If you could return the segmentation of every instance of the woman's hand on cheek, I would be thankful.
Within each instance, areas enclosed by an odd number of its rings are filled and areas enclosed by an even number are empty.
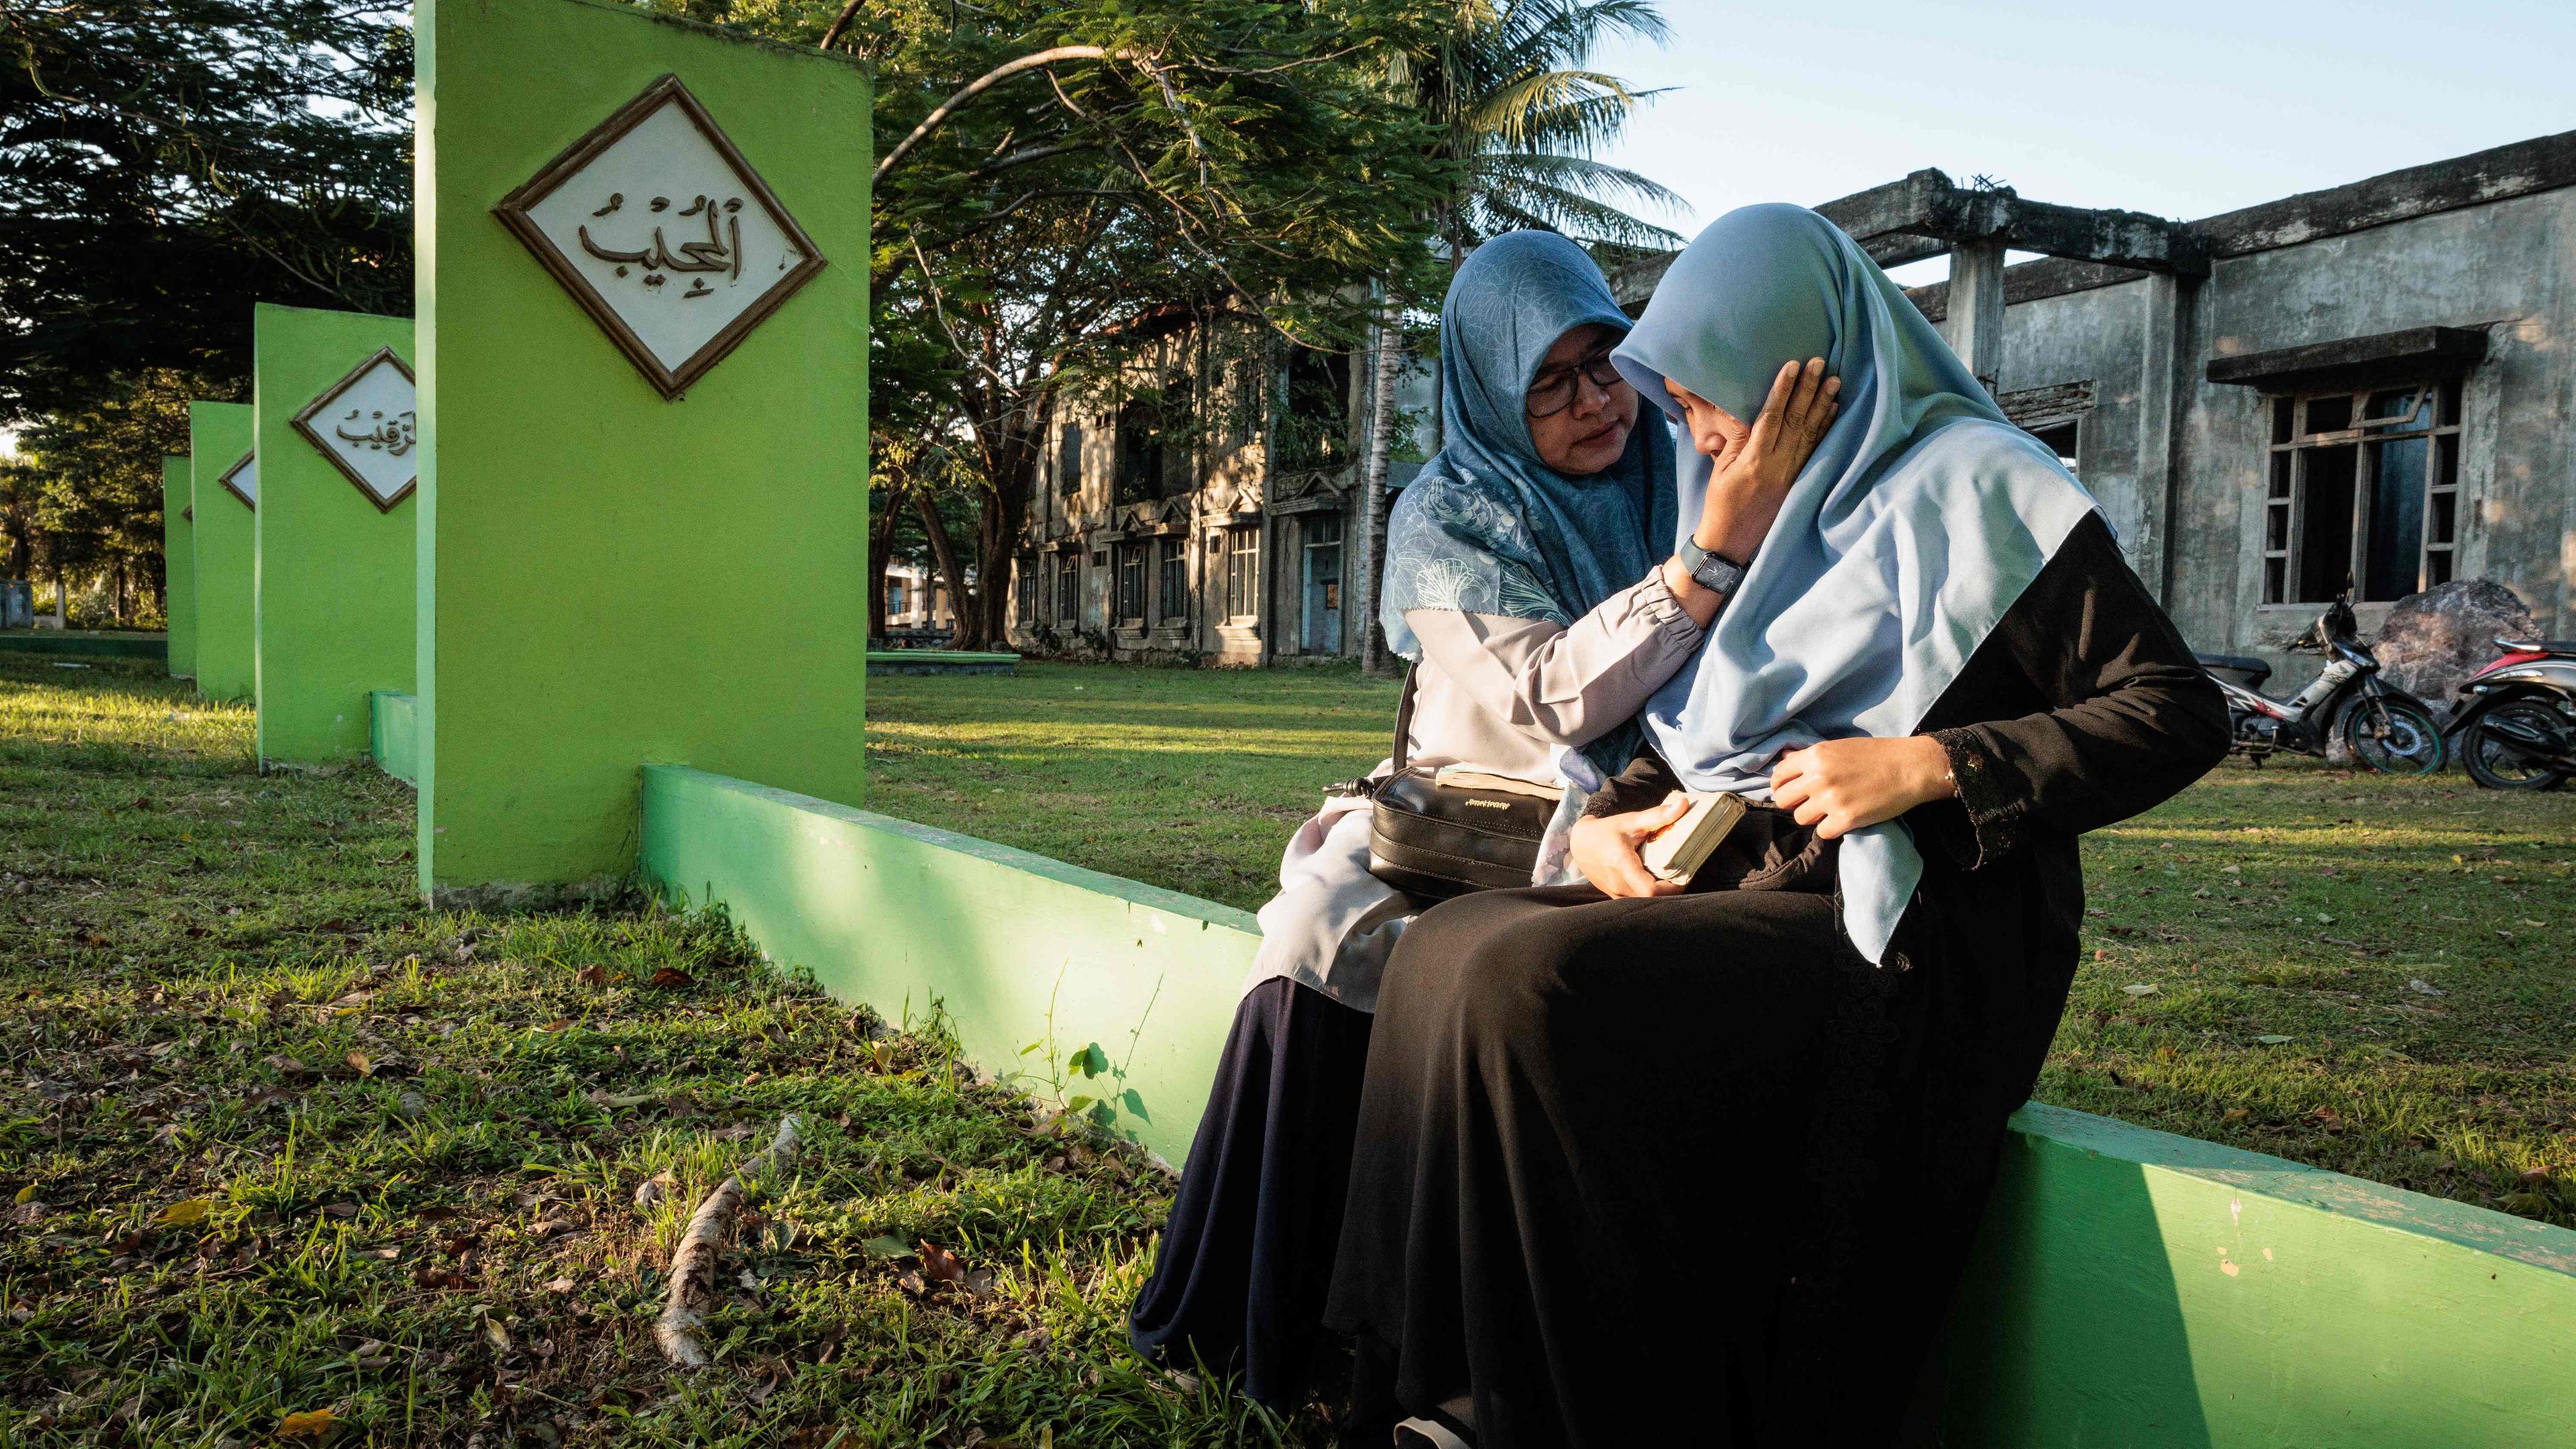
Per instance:
[[[1820,838],[1831,839],[1894,818],[1919,805],[1955,794],[1946,750],[1929,735],[1891,739],[1861,738],[1831,740],[1783,754],[1770,778],[1774,805],[1790,810],[1798,823],[1817,827]]]
[[[1577,820],[1569,836],[1569,857],[1586,880],[1609,898],[1651,897],[1678,893],[1683,887],[1654,877],[1642,864],[1641,851],[1646,840],[1687,813],[1688,797],[1677,792],[1649,810]]]
[[[1823,357],[1783,364],[1760,413],[1749,427],[1702,399],[1677,389],[1690,422],[1695,446],[1714,459],[1714,471],[1694,537],[1702,547],[1741,562],[1749,562],[1767,534],[1792,484],[1805,466],[1838,411],[1839,378],[1826,376]]]

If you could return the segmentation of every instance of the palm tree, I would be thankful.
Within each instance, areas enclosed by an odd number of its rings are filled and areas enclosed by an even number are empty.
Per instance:
[[[1545,224],[1585,240],[1630,246],[1679,244],[1680,236],[1622,209],[1621,202],[1669,209],[1681,204],[1676,194],[1638,173],[1593,159],[1596,151],[1617,139],[1639,102],[1655,93],[1635,91],[1619,78],[1586,67],[1594,47],[1613,34],[1664,43],[1669,31],[1651,0],[1467,0],[1454,27],[1428,65],[1408,57],[1409,81],[1420,100],[1445,122],[1451,156],[1459,163],[1460,183],[1438,235],[1456,250],[1501,230]]]
[[[1635,216],[1619,203],[1676,208],[1681,200],[1667,188],[1632,170],[1594,160],[1594,152],[1618,138],[1638,103],[1655,93],[1635,91],[1617,77],[1586,67],[1595,46],[1611,35],[1629,35],[1661,44],[1669,31],[1651,0],[1464,0],[1459,22],[1428,57],[1398,56],[1390,80],[1445,122],[1445,145],[1457,165],[1458,187],[1434,219],[1434,232],[1454,266],[1474,242],[1500,231],[1543,224],[1591,242],[1631,247],[1679,245],[1679,234]],[[1376,619],[1385,494],[1401,348],[1392,299],[1374,341],[1371,439],[1362,473],[1361,523],[1356,561],[1364,670],[1381,673],[1386,666],[1383,636]]]

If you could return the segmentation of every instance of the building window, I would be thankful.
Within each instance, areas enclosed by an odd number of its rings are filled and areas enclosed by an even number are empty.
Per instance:
[[[1067,495],[1078,493],[1082,484],[1082,462],[1083,430],[1079,424],[1067,423],[1061,431],[1057,467],[1059,492]]]
[[[888,578],[886,589],[886,610],[889,617],[894,618],[902,615],[907,611],[906,594],[906,581],[899,577]]]
[[[2263,519],[2263,600],[2267,605],[2329,602],[2348,586],[2362,602],[2389,602],[2453,578],[2458,530],[2461,382],[2444,382],[2273,399]]]
[[[1291,345],[1282,377],[1282,406],[1277,428],[1276,461],[1281,468],[1334,468],[1350,462],[1349,417],[1352,368],[1351,356]]]
[[[1123,623],[1141,624],[1145,616],[1146,563],[1144,546],[1138,542],[1119,545],[1116,584],[1116,617]]]
[[[1155,401],[1140,398],[1123,405],[1118,414],[1114,504],[1121,506],[1157,498],[1167,466],[1162,410]]]
[[[1059,625],[1070,629],[1078,625],[1080,604],[1080,558],[1079,553],[1068,551],[1057,554],[1055,621]]]
[[[2078,462],[2078,447],[2080,435],[2079,420],[2067,419],[2061,421],[2042,423],[2027,428],[2031,433],[2054,452],[2062,466],[2070,473],[2080,477]]]
[[[1337,514],[1317,512],[1303,515],[1303,573],[1301,583],[1302,622],[1300,648],[1303,653],[1323,655],[1339,652],[1341,645],[1341,605],[1343,518]]]
[[[1037,556],[1033,554],[1022,554],[1016,562],[1016,609],[1018,621],[1024,628],[1036,622],[1036,596],[1039,586],[1036,562]]]
[[[1258,612],[1259,552],[1260,528],[1256,525],[1231,530],[1219,536],[1224,558],[1224,607],[1229,621],[1251,620]]]
[[[1189,593],[1187,563],[1187,539],[1176,536],[1167,536],[1157,540],[1158,563],[1159,615],[1165,621],[1184,621],[1188,614]]]

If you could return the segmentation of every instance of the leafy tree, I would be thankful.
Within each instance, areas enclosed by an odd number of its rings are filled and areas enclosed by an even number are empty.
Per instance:
[[[0,229],[8,236],[13,265],[0,272],[0,422],[79,407],[143,368],[180,368],[232,379],[247,377],[254,300],[405,314],[410,311],[410,36],[407,11],[354,0],[53,0],[0,6]]]
[[[1621,78],[1588,68],[1592,51],[1604,38],[1622,34],[1662,43],[1669,33],[1652,0],[1468,0],[1434,50],[1407,54],[1399,77],[1442,126],[1444,148],[1458,164],[1458,184],[1443,206],[1438,232],[1455,250],[1503,230],[1547,225],[1584,240],[1633,247],[1678,245],[1680,236],[1622,209],[1619,201],[1670,209],[1681,203],[1670,190],[1632,170],[1599,161],[1596,152],[1618,138],[1639,102],[1654,93],[1633,91]]]
[[[99,578],[111,616],[124,623],[164,616],[162,461],[166,455],[188,452],[188,401],[213,392],[206,379],[167,368],[113,380],[103,397],[80,410],[55,413],[26,429],[19,440],[28,460],[19,466],[34,483],[32,504],[14,516],[0,500],[0,519],[12,532],[8,554],[16,561],[32,562],[33,547],[41,540],[47,572],[58,584],[76,576]]]
[[[1193,0],[1009,0],[974,6],[931,0],[842,5],[809,0],[677,0],[662,7],[811,44],[826,38],[873,61],[878,75],[875,304],[880,366],[871,395],[879,459],[946,454],[978,496],[977,525],[952,579],[972,567],[974,587],[958,590],[961,645],[1003,638],[1008,580],[1046,440],[1060,403],[1074,389],[1120,387],[1123,364],[1176,316],[1226,324],[1248,349],[1283,336],[1347,347],[1365,327],[1367,279],[1428,269],[1416,222],[1445,190],[1445,162],[1430,122],[1386,86],[1396,49],[1429,44],[1444,10],[1433,0],[1348,0],[1210,5]],[[891,433],[927,423],[917,455],[889,447]],[[929,419],[909,410],[922,398],[940,404]]]

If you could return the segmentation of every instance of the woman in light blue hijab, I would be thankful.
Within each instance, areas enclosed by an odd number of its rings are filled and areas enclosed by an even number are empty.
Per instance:
[[[2003,416],[1902,292],[1839,229],[1803,208],[1762,205],[1723,216],[1678,257],[1616,359],[1622,374],[1690,431],[1676,513],[1687,518],[1740,486],[1729,467],[1764,388],[1788,360],[1820,354],[1842,383],[1842,412],[1740,559],[1748,565],[1699,651],[1643,711],[1644,751],[1589,804],[1571,847],[1586,884],[1468,896],[1425,912],[1394,951],[1380,989],[1328,1322],[1358,1339],[1363,1418],[1416,1415],[1419,1440],[1514,1446],[1889,1444],[1921,1440],[1938,1400],[1934,1340],[1986,1197],[2007,1119],[2035,1081],[2075,968],[2083,900],[2075,837],[2178,792],[2225,753],[2225,708],[2075,480]],[[1677,812],[1676,791],[1739,793],[1752,807],[1685,889],[1644,872],[1638,846]]]
[[[1383,622],[1395,651],[1415,663],[1408,758],[1423,766],[1464,765],[1553,790],[1559,751],[1588,751],[1606,773],[1626,765],[1641,737],[1632,722],[1648,697],[1695,654],[1720,599],[1673,562],[1672,439],[1608,360],[1630,324],[1589,255],[1556,233],[1514,232],[1485,243],[1459,268],[1444,306],[1440,366],[1443,446],[1393,508]],[[1131,1344],[1154,1360],[1239,1374],[1246,1393],[1287,1410],[1297,1402],[1329,1272],[1370,1021],[1384,960],[1425,903],[1371,874],[1369,797],[1335,796],[1290,839],[1276,896],[1258,912],[1263,937],[1149,1282],[1130,1317]],[[1821,362],[1776,384],[1763,441],[1731,460],[1696,527],[1728,529],[1748,501],[1775,508],[1834,412]]]

